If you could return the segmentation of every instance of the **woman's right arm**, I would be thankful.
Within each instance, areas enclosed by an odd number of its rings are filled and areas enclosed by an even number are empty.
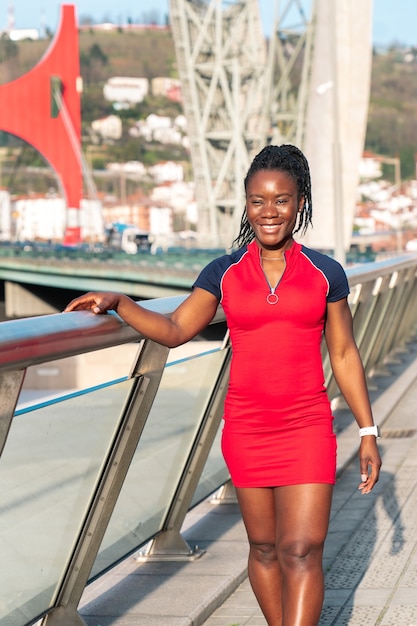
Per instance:
[[[218,305],[218,300],[212,293],[200,288],[195,288],[182,304],[168,316],[143,308],[126,295],[110,292],[90,292],[71,301],[63,312],[87,310],[97,314],[102,314],[113,309],[130,326],[146,337],[156,342],[169,347],[175,347],[187,342],[207,327],[215,315]]]

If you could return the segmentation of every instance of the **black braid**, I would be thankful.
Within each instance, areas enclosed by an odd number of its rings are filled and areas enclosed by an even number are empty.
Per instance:
[[[262,170],[272,170],[285,171],[293,178],[296,183],[299,197],[304,199],[304,204],[301,212],[298,214],[297,223],[294,233],[300,232],[304,234],[311,223],[312,225],[312,203],[310,171],[307,159],[300,149],[293,145],[289,144],[285,144],[280,146],[269,145],[256,155],[251,164],[244,180],[244,187],[246,192],[249,181],[253,175]],[[254,233],[248,221],[245,208],[242,215],[239,233],[233,243],[235,247],[241,247],[251,242],[254,238]]]

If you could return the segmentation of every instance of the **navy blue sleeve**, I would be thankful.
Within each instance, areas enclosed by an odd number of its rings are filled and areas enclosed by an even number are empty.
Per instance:
[[[350,292],[350,290],[346,274],[341,264],[331,258],[333,262],[332,266],[332,270],[329,274],[329,292],[327,298],[327,302],[336,302],[347,297]]]
[[[242,257],[246,250],[246,246],[233,252],[229,255],[224,255],[210,262],[201,272],[194,283],[192,288],[199,287],[213,294],[217,298],[219,302],[222,300],[222,283],[223,277],[227,270]]]
[[[321,253],[303,246],[303,251],[315,266],[323,273],[327,280],[329,287],[326,302],[336,302],[345,298],[349,295],[350,290],[346,274],[341,264],[333,258]]]
[[[221,281],[225,270],[221,261],[226,257],[221,257],[210,262],[200,273],[193,285],[193,289],[196,287],[206,290],[215,296],[220,303],[221,297]]]

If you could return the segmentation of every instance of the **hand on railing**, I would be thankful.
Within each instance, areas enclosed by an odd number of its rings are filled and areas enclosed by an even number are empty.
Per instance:
[[[123,296],[119,293],[107,292],[89,292],[71,301],[65,308],[64,312],[78,311],[83,310],[88,310],[96,314],[103,314],[110,310],[118,311],[117,310],[120,300]]]

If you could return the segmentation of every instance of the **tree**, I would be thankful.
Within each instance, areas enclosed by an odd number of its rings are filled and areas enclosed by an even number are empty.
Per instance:
[[[7,33],[3,33],[0,38],[0,64],[9,61],[10,59],[17,58],[19,54],[19,48],[17,44],[10,39]]]

